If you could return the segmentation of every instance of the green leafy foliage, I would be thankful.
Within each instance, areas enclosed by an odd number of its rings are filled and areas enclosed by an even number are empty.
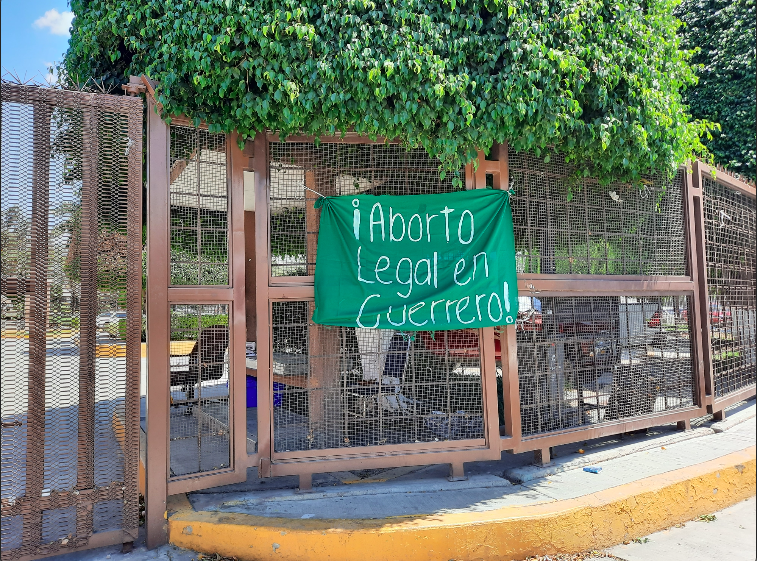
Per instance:
[[[179,340],[196,339],[199,335],[199,329],[215,326],[228,326],[228,315],[224,314],[208,314],[199,316],[200,318],[198,323],[198,316],[183,316],[177,315],[171,318],[171,327],[170,340]]]
[[[125,82],[129,74],[145,74],[158,82],[157,94],[168,115],[182,114],[209,123],[212,131],[239,131],[244,139],[263,129],[319,135],[353,131],[373,137],[395,138],[412,147],[421,146],[442,162],[442,172],[456,169],[476,157],[476,150],[507,140],[518,150],[529,150],[548,159],[550,151],[558,149],[579,165],[578,174],[633,181],[646,171],[669,168],[703,149],[700,139],[707,133],[708,123],[690,121],[680,91],[696,80],[676,34],[680,22],[672,16],[676,0],[467,0],[196,0],[71,0],[75,18],[64,67],[70,79],[89,75],[108,84]]]
[[[683,45],[689,49],[696,49],[692,62],[697,65],[698,85],[685,91],[684,98],[694,117],[719,123],[721,127],[707,144],[716,162],[752,179],[756,178],[757,139],[755,135],[757,103],[757,61],[755,29],[757,15],[754,0],[686,0],[677,10],[677,15],[686,23],[680,30]]]

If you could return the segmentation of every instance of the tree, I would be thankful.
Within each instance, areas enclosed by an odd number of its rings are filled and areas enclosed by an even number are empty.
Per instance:
[[[476,148],[489,149],[494,143],[509,141],[516,149],[532,151],[547,158],[557,149],[579,164],[579,172],[605,179],[638,180],[642,173],[672,167],[704,149],[700,141],[709,125],[689,119],[680,91],[696,81],[686,52],[680,50],[673,0],[630,0],[622,4],[608,0],[208,0],[193,2],[173,0],[71,0],[75,17],[64,67],[70,77],[92,77],[110,84],[126,81],[129,74],[146,74],[158,82],[157,95],[167,115],[181,114],[210,123],[211,131],[239,131],[244,139],[263,129],[319,135],[354,130],[363,134],[401,139],[407,146],[421,146],[441,160],[444,170],[456,170],[476,156]]]
[[[698,84],[685,92],[684,98],[695,118],[705,119],[719,123],[722,127],[707,144],[716,162],[752,179],[756,177],[757,135],[757,61],[755,29],[757,15],[754,0],[686,0],[677,10],[677,14],[685,24],[680,31],[683,47],[697,50],[692,59],[692,63],[697,65]]]
[[[25,211],[19,206],[10,206],[0,212],[0,268],[4,277],[28,278],[29,274],[31,255],[31,229],[30,210]]]

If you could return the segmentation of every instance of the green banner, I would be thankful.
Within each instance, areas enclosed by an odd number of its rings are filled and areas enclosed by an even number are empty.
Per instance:
[[[433,195],[381,196],[368,195],[323,197],[315,203],[321,210],[315,277],[315,304],[313,322],[328,325],[405,330],[445,330],[514,324],[518,308],[513,227],[509,196],[505,191],[487,189]]]

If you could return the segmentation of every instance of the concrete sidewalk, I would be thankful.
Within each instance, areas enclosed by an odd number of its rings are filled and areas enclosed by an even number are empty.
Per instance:
[[[195,492],[187,495],[194,511],[221,512],[296,519],[381,519],[389,517],[440,513],[485,512],[509,506],[528,505],[575,498],[681,468],[712,460],[755,444],[755,402],[751,401],[731,413],[727,422],[734,424],[732,429],[718,434],[712,429],[713,423],[705,423],[687,432],[676,431],[673,425],[654,428],[647,432],[622,438],[617,436],[557,447],[554,461],[548,466],[532,466],[532,454],[503,454],[503,460],[466,464],[467,481],[450,482],[446,478],[448,468],[444,465],[383,470],[371,477],[360,479],[351,471],[313,476],[314,493],[302,494],[296,493],[297,477],[258,479],[255,470],[250,470],[247,482]],[[603,469],[599,474],[587,473],[581,468],[595,464]],[[182,505],[174,500],[176,510]]]
[[[168,546],[149,552],[139,548],[123,560],[162,559],[190,561],[200,550],[244,559],[405,561],[522,560],[528,556],[601,549],[628,542],[607,552],[622,559],[637,560],[668,558],[662,549],[657,557],[637,557],[665,546],[666,541],[656,536],[647,543],[632,542],[654,532],[716,512],[755,495],[755,400],[729,410],[727,422],[697,421],[693,431],[679,432],[670,426],[657,427],[645,433],[556,447],[554,463],[545,467],[530,466],[531,454],[504,454],[501,461],[466,464],[467,481],[448,482],[446,466],[322,474],[314,478],[314,492],[297,494],[295,477],[258,480],[252,472],[248,482],[169,498],[169,525],[170,541],[191,551]],[[753,552],[754,533],[736,533],[727,541],[745,552]],[[751,559],[755,557],[728,557],[712,549],[699,558],[689,551],[686,560]],[[716,529],[721,525],[693,522],[685,527]],[[105,559],[93,552],[66,559]],[[597,475],[583,470],[588,465],[603,468]],[[111,549],[111,559],[123,557]]]
[[[735,561],[753,561],[757,555],[757,499],[752,498],[708,516],[655,533],[628,544],[623,544],[610,548],[607,552],[626,561],[718,561],[722,560]]]

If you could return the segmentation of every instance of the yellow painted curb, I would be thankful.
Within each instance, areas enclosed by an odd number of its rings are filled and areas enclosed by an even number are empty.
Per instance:
[[[100,344],[96,345],[95,354],[96,358],[126,358],[126,343],[117,343],[115,344]]]
[[[236,557],[241,561],[277,560],[284,561],[447,561],[514,561],[538,554],[567,553],[607,547],[728,507],[755,494],[755,450],[754,446],[720,458],[574,499],[498,509],[494,511],[397,517],[378,520],[312,520],[270,518],[239,514],[180,510],[169,517],[169,541],[175,545],[204,552]],[[371,500],[364,496],[351,500]]]
[[[79,333],[78,329],[48,329],[46,332],[46,339],[53,339],[68,338]],[[29,339],[29,334],[28,330],[22,330],[8,329],[0,331],[0,338],[5,339]]]

